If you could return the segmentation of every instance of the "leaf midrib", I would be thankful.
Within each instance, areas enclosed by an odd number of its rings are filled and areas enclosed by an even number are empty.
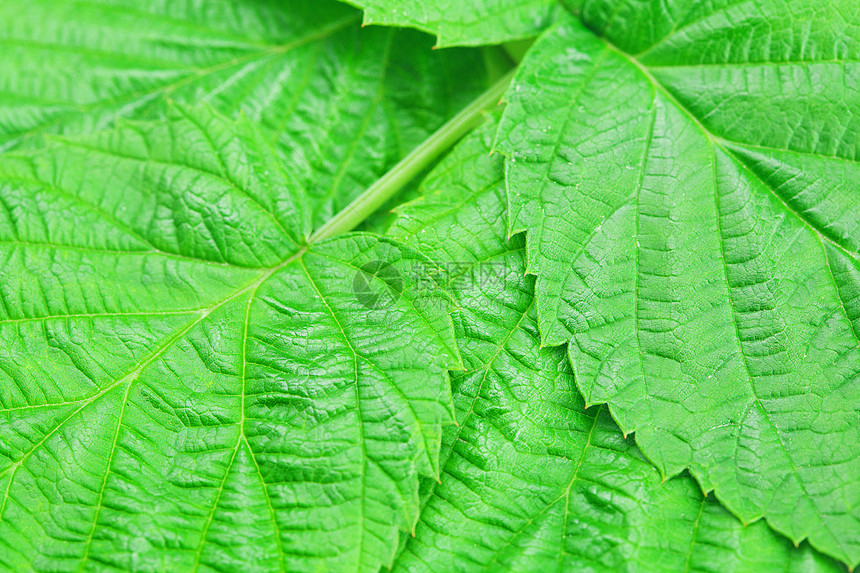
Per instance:
[[[0,478],[20,465],[50,437],[78,412],[149,365],[170,348],[173,343],[218,309],[249,290],[255,291],[277,272],[302,257],[312,245],[335,235],[347,232],[357,223],[352,216],[348,220],[342,216],[350,213],[353,209],[352,204],[336,215],[326,224],[319,228],[297,251],[275,266],[262,268],[255,281],[237,290],[209,307],[203,309],[189,310],[189,314],[196,312],[200,313],[200,317],[178,333],[174,335],[133,371],[117,379],[115,383],[89,396],[65,403],[70,404],[82,403],[80,407],[67,417],[38,443],[23,456],[0,473]],[[504,78],[486,92],[477,98],[450,122],[429,137],[425,144],[429,141],[435,144],[439,142],[452,143],[447,140],[460,132],[462,126],[482,114],[487,99],[494,99],[490,96],[507,84],[510,78]],[[373,184],[358,200],[372,201],[375,195],[391,195],[397,190],[394,184],[384,187]],[[423,154],[412,153],[392,170],[408,170],[411,162],[421,166],[426,159]],[[140,251],[127,254],[152,254],[152,252]],[[460,356],[455,347],[452,354]],[[349,22],[341,23],[342,27],[352,22],[352,18]],[[389,173],[379,180],[385,180]],[[66,247],[46,244],[46,246]],[[43,317],[46,319],[63,317]],[[45,407],[54,406],[46,403]],[[201,260],[206,263],[212,262]]]
[[[131,385],[136,381],[140,373],[165,353],[180,339],[216,311],[250,290],[258,288],[278,271],[291,263],[307,250],[303,249],[279,265],[270,269],[263,273],[252,282],[234,291],[210,306],[202,309],[174,313],[178,314],[199,314],[199,317],[192,321],[170,337],[146,358],[136,363],[134,369],[115,379],[113,383],[84,398],[64,403],[65,404],[80,404],[82,405],[66,417],[48,434],[18,460],[0,473],[0,477],[6,474],[11,468],[20,465],[53,435],[70,419],[85,408],[124,383]],[[46,405],[28,406],[24,408],[53,407],[61,404],[44,404]]]
[[[858,255],[830,236],[824,229],[820,229],[802,213],[793,208],[783,197],[752,170],[748,164],[726,145],[748,146],[747,143],[729,140],[713,133],[704,124],[692,111],[685,106],[650,72],[649,68],[635,57],[628,54],[601,36],[596,36],[606,47],[634,65],[645,77],[653,87],[666,97],[671,104],[687,117],[698,128],[711,144],[739,162],[748,171],[776,198],[790,215],[796,218],[814,233],[822,238],[847,255],[856,259]],[[806,155],[822,157],[818,154],[806,153]],[[844,157],[845,161],[851,161]]]
[[[725,144],[747,145],[743,143],[730,141],[714,134],[658,80],[654,76],[647,67],[634,56],[627,53],[616,46],[603,36],[593,32],[595,37],[603,43],[605,47],[636,67],[655,89],[664,95],[668,101],[690,120],[701,132],[709,142],[712,150],[719,149],[737,162],[754,177],[778,200],[788,214],[796,218],[814,234],[822,242],[826,241],[856,261],[857,255],[839,243],[835,241],[793,208],[744,161],[728,148]],[[807,493],[806,485],[800,478],[796,464],[787,449],[779,428],[771,421],[769,413],[761,403],[755,388],[754,378],[750,370],[737,326],[737,317],[732,303],[732,316],[736,331],[736,339],[739,345],[753,397],[753,403],[757,405],[772,429],[800,487],[806,496],[819,519],[820,523],[825,529],[845,556],[850,554],[845,548],[841,538],[835,534],[817,506],[816,499]],[[729,301],[731,302],[731,286],[726,277],[726,285],[729,290]],[[778,528],[773,528],[790,538],[789,533]],[[716,169],[716,156],[714,155],[713,164]],[[830,270],[829,261],[825,258],[826,264]],[[838,291],[838,285],[833,284],[834,288]],[[715,186],[714,193],[718,194]]]
[[[578,481],[583,481],[579,477],[579,472],[590,447],[597,447],[592,444],[593,434],[599,423],[599,418],[603,407],[599,406],[595,413],[591,426],[586,436],[586,441],[574,466],[571,477],[561,494],[547,503],[537,512],[524,522],[521,527],[512,534],[502,547],[493,552],[493,556],[482,571],[490,571],[492,566],[498,559],[530,525],[554,505],[563,499],[567,502],[565,506],[565,514],[563,520],[563,531],[566,532],[566,524],[569,513],[569,500],[572,487]],[[566,552],[563,542],[559,547],[559,561],[556,569],[560,571],[563,564],[563,557]]]
[[[0,473],[0,478],[11,472],[0,508],[5,510],[15,474],[25,461],[81,411],[122,384],[127,383],[124,394],[128,396],[132,386],[139,378],[140,373],[166,352],[179,340],[209,316],[220,308],[250,291],[248,305],[252,304],[254,294],[262,285],[280,270],[298,260],[307,252],[310,246],[331,236],[343,233],[351,229],[357,223],[354,216],[343,217],[344,213],[350,214],[352,207],[348,206],[317,231],[326,230],[312,236],[294,253],[276,266],[261,269],[261,273],[252,281],[209,307],[196,311],[201,315],[174,334],[133,370],[105,388],[87,397],[70,402],[80,405],[64,418],[20,458]],[[447,124],[441,128],[411,154],[400,163],[394,170],[409,170],[426,162],[427,146],[434,147],[453,144],[464,124],[468,124],[482,114],[488,98],[507,83],[507,79],[503,79],[486,93],[480,96]],[[370,187],[359,199],[372,202],[377,196],[391,194],[408,181],[399,181],[380,186],[376,184]],[[83,567],[88,558],[90,545],[95,531],[98,525],[98,513],[101,506],[100,501],[86,545],[87,549],[79,565]],[[259,475],[260,470],[253,452],[241,428],[240,439],[236,447],[240,447],[243,438]],[[263,479],[262,485],[277,534],[278,526],[273,507]],[[283,543],[279,536],[277,541],[282,571],[285,566]],[[122,422],[121,417],[117,422],[116,436],[111,447],[111,458],[117,446],[117,439]],[[102,484],[102,488],[106,487],[111,468],[109,463]],[[448,348],[459,361],[459,352],[455,345],[454,349]],[[217,509],[218,500],[216,500],[209,517],[211,519]],[[360,549],[358,557],[357,568],[361,566],[362,558]],[[195,563],[199,566],[199,552],[203,550],[200,545]],[[374,462],[364,453],[366,463]],[[205,543],[205,533],[201,543]],[[426,317],[419,313],[425,321]],[[356,370],[358,356],[356,354]],[[237,455],[235,450],[233,457]]]
[[[255,292],[258,288],[276,273],[304,254],[308,248],[303,248],[277,266],[267,270],[253,282],[240,288],[211,306],[199,311],[200,316],[170,337],[143,361],[136,364],[133,370],[116,379],[114,383],[85,398],[71,402],[81,404],[66,416],[49,432],[22,456],[0,473],[0,478],[11,472],[9,483],[0,506],[5,510],[14,477],[18,469],[53,436],[63,428],[71,420],[87,407],[124,384],[128,384],[123,395],[127,398],[133,385],[139,379],[140,374],[194,328],[220,308],[249,291]],[[85,553],[81,561],[80,568],[86,563],[93,534],[97,526],[98,513],[102,507],[100,501],[92,529],[89,535]],[[111,446],[111,460],[116,449],[119,429],[122,425],[122,415],[117,420],[117,431]],[[109,462],[102,486],[101,497],[111,470]],[[123,409],[127,400],[123,399]]]

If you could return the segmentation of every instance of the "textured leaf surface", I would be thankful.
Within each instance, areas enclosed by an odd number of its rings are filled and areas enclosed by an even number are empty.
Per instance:
[[[368,264],[384,264],[405,276],[420,256],[388,239],[356,234],[303,248],[310,225],[309,207],[299,185],[282,168],[266,139],[248,124],[236,125],[207,109],[176,108],[168,122],[129,124],[110,134],[55,142],[47,151],[0,156],[0,561],[6,570],[313,571],[375,571],[393,558],[399,531],[411,528],[418,516],[420,476],[437,476],[442,424],[452,416],[447,371],[459,365],[447,306],[403,280],[395,284],[366,272],[360,275],[393,295],[388,306],[369,305],[353,292],[353,277]]]
[[[205,101],[229,117],[243,113],[262,126],[301,177],[312,198],[316,224],[326,221],[486,87],[481,54],[459,50],[432,53],[432,40],[414,31],[360,30],[361,13],[333,0],[291,0],[287,2],[182,0],[167,2],[134,2],[130,0],[10,0],[0,4],[0,148],[31,142],[42,132],[81,133],[108,126],[116,117],[144,118],[163,115],[167,99],[192,105]]]
[[[668,476],[689,467],[703,485],[746,521],[765,515],[772,526],[797,541],[808,536],[813,545],[853,565],[860,561],[860,432],[860,170],[858,166],[860,102],[860,12],[854,1],[749,0],[738,2],[583,2],[581,23],[572,20],[548,32],[529,54],[509,96],[510,102],[499,135],[499,147],[508,154],[509,232],[527,231],[528,271],[537,274],[537,313],[544,344],[568,342],[577,382],[588,404],[608,403],[625,432],[636,431],[641,450]]]
[[[436,35],[440,47],[469,45],[497,44],[513,40],[535,37],[558,17],[562,10],[557,0],[342,0],[365,10],[364,25],[410,26]]]
[[[468,371],[452,378],[459,427],[446,429],[443,448],[444,472],[426,503],[414,538],[409,539],[394,571],[603,571],[792,572],[841,571],[839,565],[803,544],[799,549],[761,522],[745,527],[710,497],[705,499],[695,481],[686,474],[662,483],[658,472],[621,433],[603,406],[585,410],[563,348],[541,348],[534,310],[534,277],[526,276],[522,238],[505,241],[505,191],[501,156],[489,157],[494,125],[463,144],[425,183],[425,196],[403,207],[391,234],[413,244],[435,260],[450,263],[451,284],[461,308],[455,315],[457,338]]]

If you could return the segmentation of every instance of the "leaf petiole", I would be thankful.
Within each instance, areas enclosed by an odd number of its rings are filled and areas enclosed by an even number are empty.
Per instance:
[[[516,70],[512,70],[500,78],[497,82],[438,130],[347,206],[313,233],[308,242],[313,243],[351,230],[373,213],[415,177],[447,151],[463,137],[481,124],[483,112],[495,105],[499,104],[511,81]]]

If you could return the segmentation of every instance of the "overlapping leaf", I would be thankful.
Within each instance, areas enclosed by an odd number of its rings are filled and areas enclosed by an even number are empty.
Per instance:
[[[467,371],[452,378],[459,426],[445,431],[442,479],[429,496],[414,537],[409,539],[394,571],[707,571],[760,573],[770,571],[840,571],[840,567],[805,544],[798,549],[761,522],[745,527],[711,497],[705,498],[692,478],[682,475],[663,484],[657,471],[621,433],[603,406],[584,409],[563,348],[540,348],[533,293],[535,278],[524,274],[525,262],[521,237],[505,241],[505,190],[501,156],[489,157],[495,124],[491,124],[459,147],[424,184],[425,196],[401,208],[391,234],[425,252],[443,267],[461,308],[455,315],[456,332]]]
[[[361,13],[333,0],[206,2],[134,2],[130,0],[10,0],[0,4],[0,149],[29,142],[42,132],[81,133],[104,127],[118,117],[151,117],[163,115],[167,99],[192,105],[206,101],[227,116],[243,113],[262,126],[300,176],[313,200],[314,222],[320,224],[338,211],[487,86],[483,60],[478,52],[431,52],[432,40],[417,32],[374,29],[360,30]]]
[[[417,518],[419,477],[437,475],[442,424],[452,415],[447,371],[459,365],[445,299],[416,289],[407,272],[424,258],[389,239],[354,234],[305,247],[311,213],[301,186],[283,168],[265,138],[246,122],[237,125],[207,109],[174,108],[169,121],[124,125],[114,133],[55,142],[45,151],[0,156],[0,568],[8,570],[134,570],[375,571],[393,558],[399,531],[411,528]],[[355,276],[390,295],[385,307],[356,295]],[[383,264],[407,279],[394,282],[373,271]]]
[[[512,88],[498,143],[508,156],[509,232],[527,231],[527,269],[537,275],[537,315],[544,344],[568,343],[578,385],[589,404],[608,403],[625,432],[635,431],[641,450],[669,476],[687,468],[746,522],[764,515],[770,524],[796,541],[809,537],[813,545],[851,565],[860,561],[860,407],[860,166],[860,13],[854,1],[764,0],[648,3],[604,0],[582,2],[581,23],[572,19],[547,33],[533,48]]]
[[[535,37],[558,17],[562,11],[558,0],[356,0],[342,0],[365,10],[364,23],[368,25],[409,26],[436,35],[439,47],[496,44],[508,41]]]
[[[499,158],[488,158],[492,127],[464,145],[427,183],[428,194],[401,210],[391,239],[357,234],[308,246],[308,235],[482,88],[487,74],[479,54],[463,51],[430,54],[428,40],[413,32],[357,29],[360,13],[334,2],[21,2],[0,6],[0,148],[32,149],[0,158],[0,569],[135,570],[373,571],[392,564],[399,538],[405,545],[397,570],[837,571],[840,567],[805,544],[796,549],[761,522],[745,527],[686,475],[665,482],[608,416],[610,411],[664,475],[687,469],[744,521],[766,516],[773,528],[852,564],[860,557],[860,317],[860,203],[856,185],[860,98],[860,13],[852,1],[751,0],[697,1],[566,0],[571,17],[540,39],[515,83],[497,144],[507,155],[507,215]],[[438,34],[440,45],[492,43],[533,36],[562,16],[554,1],[394,2],[357,0],[368,23],[407,25]],[[126,124],[111,134],[54,141],[38,152],[42,134],[91,132],[123,118],[165,118],[162,122]],[[457,294],[456,330],[452,332],[439,279]],[[455,427],[446,370],[458,367],[457,343],[469,370],[454,374]],[[203,100],[239,124],[209,109],[168,106]]]

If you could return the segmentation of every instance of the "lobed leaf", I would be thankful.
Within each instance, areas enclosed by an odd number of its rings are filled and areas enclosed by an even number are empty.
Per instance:
[[[852,0],[661,0],[471,0],[467,2],[347,0],[365,9],[365,23],[409,26],[437,34],[439,46],[497,43],[544,34],[529,53],[511,90],[495,144],[507,157],[490,156],[495,121],[464,143],[425,182],[422,197],[398,209],[389,237],[355,233],[316,243],[310,235],[501,73],[492,50],[430,52],[428,39],[414,31],[358,30],[359,12],[332,0],[288,3],[179,1],[132,4],[126,0],[14,0],[0,7],[0,297],[0,569],[21,570],[437,571],[574,569],[616,571],[840,571],[844,568],[812,547],[853,566],[860,561],[860,437],[860,206],[856,186],[860,105],[860,13]],[[382,216],[364,224],[374,230],[389,222]],[[455,294],[454,329],[446,289]]]
[[[781,0],[646,3],[604,0],[581,3],[581,22],[572,18],[551,30],[533,47],[509,93],[509,105],[499,131],[498,146],[508,155],[509,233],[527,231],[527,270],[537,275],[537,316],[544,345],[568,343],[577,383],[589,405],[607,403],[625,432],[636,432],[638,444],[665,476],[687,469],[745,523],[761,517],[796,542],[808,537],[813,546],[854,566],[860,561],[860,455],[849,445],[860,443],[860,340],[856,295],[860,292],[860,196],[857,192],[860,101],[860,15],[854,3]]]
[[[414,537],[407,540],[394,571],[687,571],[752,572],[781,571],[840,571],[842,567],[803,544],[799,549],[760,522],[745,527],[711,497],[704,497],[693,479],[685,475],[662,482],[658,473],[637,449],[631,438],[625,439],[603,405],[585,409],[563,348],[541,348],[535,312],[534,277],[525,275],[524,242],[520,236],[506,241],[504,169],[502,157],[489,155],[495,130],[494,121],[457,148],[424,183],[424,196],[401,208],[390,234],[418,248],[448,269],[449,285],[460,307],[455,316],[457,339],[468,370],[451,377],[458,424],[444,433],[442,482],[432,484]]]
[[[438,475],[442,426],[453,416],[447,371],[460,366],[446,299],[417,289],[407,271],[426,258],[388,238],[354,234],[307,246],[311,210],[302,189],[292,180],[263,136],[247,123],[236,125],[207,108],[176,108],[165,122],[125,124],[111,134],[56,140],[47,150],[0,156],[0,425],[0,568],[15,570],[135,570],[376,571],[393,558],[399,531],[411,529],[419,513],[419,478]],[[394,283],[373,270],[382,264],[405,278]],[[367,296],[389,296],[384,306]]]

